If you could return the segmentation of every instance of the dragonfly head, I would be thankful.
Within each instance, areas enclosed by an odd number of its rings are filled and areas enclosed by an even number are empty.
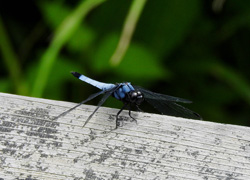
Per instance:
[[[134,103],[138,105],[139,105],[144,101],[144,97],[142,93],[141,92],[137,90],[132,90],[134,91],[130,91],[128,94],[129,98],[128,96],[129,102]]]

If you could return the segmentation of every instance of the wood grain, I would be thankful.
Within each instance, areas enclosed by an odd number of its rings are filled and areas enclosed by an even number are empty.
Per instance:
[[[28,179],[32,180],[39,179],[67,179],[71,180],[90,179],[174,179],[182,180],[213,179],[227,180],[231,179],[250,180],[250,128],[239,126],[186,119],[153,114],[132,112],[133,116],[137,119],[138,124],[130,121],[127,110],[120,114],[124,122],[123,126],[115,130],[115,115],[119,110],[101,107],[84,129],[82,126],[96,106],[83,105],[61,118],[53,120],[56,116],[74,106],[75,103],[57,101],[0,93],[0,179]]]

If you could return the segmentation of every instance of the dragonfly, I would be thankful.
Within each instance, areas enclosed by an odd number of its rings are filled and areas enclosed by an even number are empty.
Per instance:
[[[129,115],[132,120],[133,121],[137,122],[135,118],[131,114],[131,106],[135,107],[138,111],[142,111],[139,106],[145,101],[146,101],[150,104],[162,114],[167,115],[186,118],[193,119],[202,119],[199,114],[188,109],[176,103],[192,103],[191,101],[181,98],[162,94],[153,92],[143,88],[139,86],[133,85],[129,82],[117,83],[116,84],[100,82],[83,75],[77,72],[71,72],[72,75],[80,80],[93,86],[99,89],[100,91],[96,93],[92,94],[86,99],[70,109],[59,115],[56,119],[67,114],[68,113],[81,105],[95,98],[100,95],[104,94],[102,98],[99,102],[96,108],[92,113],[87,119],[84,124],[83,127],[87,124],[99,108],[110,96],[114,97],[118,100],[123,102],[123,105],[116,115],[116,122],[115,129],[117,129],[119,125],[119,116],[122,111],[129,106]]]

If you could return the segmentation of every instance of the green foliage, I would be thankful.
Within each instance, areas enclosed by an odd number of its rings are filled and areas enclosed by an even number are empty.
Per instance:
[[[95,54],[92,65],[92,70],[98,72],[111,71],[122,78],[127,79],[139,79],[146,78],[147,82],[155,79],[166,78],[169,76],[169,71],[160,64],[160,59],[155,56],[155,54],[141,44],[137,44],[132,42],[124,57],[120,65],[118,65],[114,69],[110,63],[110,59],[119,40],[119,37],[114,34],[109,36],[101,41],[100,45]],[[137,70],[140,69],[140,71]]]
[[[199,18],[200,12],[200,0],[191,0],[187,1],[179,0],[173,1],[149,1],[145,8],[144,13],[141,20],[138,25],[138,36],[143,35],[143,41],[155,51],[159,55],[162,57],[164,56],[168,56],[179,44],[183,42],[187,35],[194,27],[194,22]]]
[[[81,23],[81,21],[87,14],[90,10],[104,1],[105,0],[88,0],[81,2],[77,8],[68,16],[62,22],[55,31],[55,34],[53,39],[50,45],[42,57],[41,56],[39,67],[37,74],[37,78],[36,78],[32,88],[31,95],[34,96],[38,96],[38,97],[42,95],[47,82],[51,71],[54,64],[57,56],[60,50],[68,41],[79,27]]]
[[[244,0],[239,2],[225,1],[222,7],[213,7],[211,2],[194,0],[186,1],[177,0],[173,1],[156,1],[98,0],[68,1],[57,0],[51,1],[43,0],[31,2],[16,2],[14,10],[13,5],[8,3],[0,7],[0,49],[1,55],[0,68],[1,72],[0,85],[0,92],[6,92],[55,99],[74,101],[78,102],[98,90],[75,79],[70,75],[69,71],[78,71],[92,78],[105,82],[119,82],[128,81],[158,92],[189,99],[195,102],[188,107],[200,113],[205,120],[246,125],[250,126],[249,115],[250,96],[249,45],[250,37],[249,33],[250,21],[250,1]],[[122,105],[117,101],[108,100],[107,104],[117,108]],[[111,59],[115,57],[119,59],[117,64]],[[28,55],[23,57],[23,49]],[[28,16],[22,12],[29,12]],[[95,104],[98,100],[90,102]]]

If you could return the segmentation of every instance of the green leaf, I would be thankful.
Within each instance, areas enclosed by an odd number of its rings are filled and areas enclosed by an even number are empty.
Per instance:
[[[148,46],[153,48],[155,52],[159,53],[159,55],[165,57],[171,53],[187,36],[193,26],[193,23],[199,18],[200,14],[199,14],[201,6],[200,1],[196,0],[183,1],[183,0],[166,1],[147,1],[143,14],[140,21],[139,20],[138,29],[136,35],[139,37],[143,36],[142,41],[148,45]]]
[[[43,97],[50,99],[63,99],[63,94],[66,91],[60,90],[61,88],[67,80],[72,80],[74,79],[70,73],[72,71],[77,71],[82,72],[82,71],[76,63],[70,59],[63,57],[59,56],[56,61],[54,66],[56,70],[52,70],[48,79],[48,82]],[[29,85],[33,83],[35,78],[34,74],[36,74],[38,69],[39,69],[38,62],[35,62],[28,67],[26,75],[26,79],[28,79]]]
[[[43,16],[45,20],[52,29],[56,29],[65,18],[70,14],[71,10],[64,4],[60,1],[40,1],[39,6],[41,10]]]
[[[42,1],[40,6],[41,8],[45,19],[52,29],[54,29],[58,26],[59,26],[62,21],[69,15],[72,10],[67,7],[66,5],[61,2],[57,1],[49,1],[51,2]],[[96,36],[96,35],[93,30],[89,27],[83,22],[83,23],[75,32],[69,40],[68,44],[67,42],[67,47],[68,47],[70,51],[77,52],[82,52],[82,50],[88,47],[94,40]]]
[[[125,77],[130,79],[137,78],[137,79],[146,78],[147,80],[158,79],[167,78],[170,76],[170,72],[160,63],[160,59],[151,51],[145,47],[139,44],[133,43],[132,43],[128,49],[128,50],[124,58],[121,63],[115,70],[120,76]]]
[[[10,92],[11,83],[10,79],[4,78],[5,79],[0,79],[0,92],[7,92],[5,93]]]
[[[94,31],[86,25],[80,25],[82,26],[78,29],[76,31],[72,36],[67,45],[68,49],[73,52],[82,52],[83,50],[88,48],[93,43],[96,38],[96,35]]]
[[[222,64],[216,63],[218,64],[211,64],[210,68],[211,68],[213,74],[219,78],[221,80],[226,83],[234,89],[236,93],[238,93],[242,98],[244,100],[250,104],[250,85],[248,81],[238,72],[232,68],[226,66]]]
[[[93,63],[90,64],[90,65],[95,72],[100,73],[108,70],[112,68],[111,67],[109,64],[109,60],[111,57],[119,40],[119,39],[118,35],[114,34],[110,35],[109,35],[104,38],[103,39],[100,43],[98,47],[95,51],[95,53],[93,56]]]
[[[163,67],[156,55],[148,49],[138,44],[132,42],[123,60],[120,65],[113,69],[109,63],[109,60],[116,46],[119,39],[118,35],[110,35],[102,41],[99,48],[96,52],[93,63],[93,69],[98,72],[103,72],[109,70],[116,73],[118,75],[127,79],[132,79],[147,78],[147,80],[154,79],[165,78],[169,77],[170,73],[167,69]]]
[[[69,41],[72,36],[80,26],[82,22],[82,21],[91,10],[105,1],[106,0],[87,0],[81,2],[74,11],[72,11],[70,15],[68,15],[60,25],[55,32],[55,35],[49,47],[43,55],[40,60],[39,70],[37,72],[37,76],[33,85],[31,94],[32,96],[41,97],[44,91],[47,84],[48,79],[54,65],[57,57],[62,47]]]

